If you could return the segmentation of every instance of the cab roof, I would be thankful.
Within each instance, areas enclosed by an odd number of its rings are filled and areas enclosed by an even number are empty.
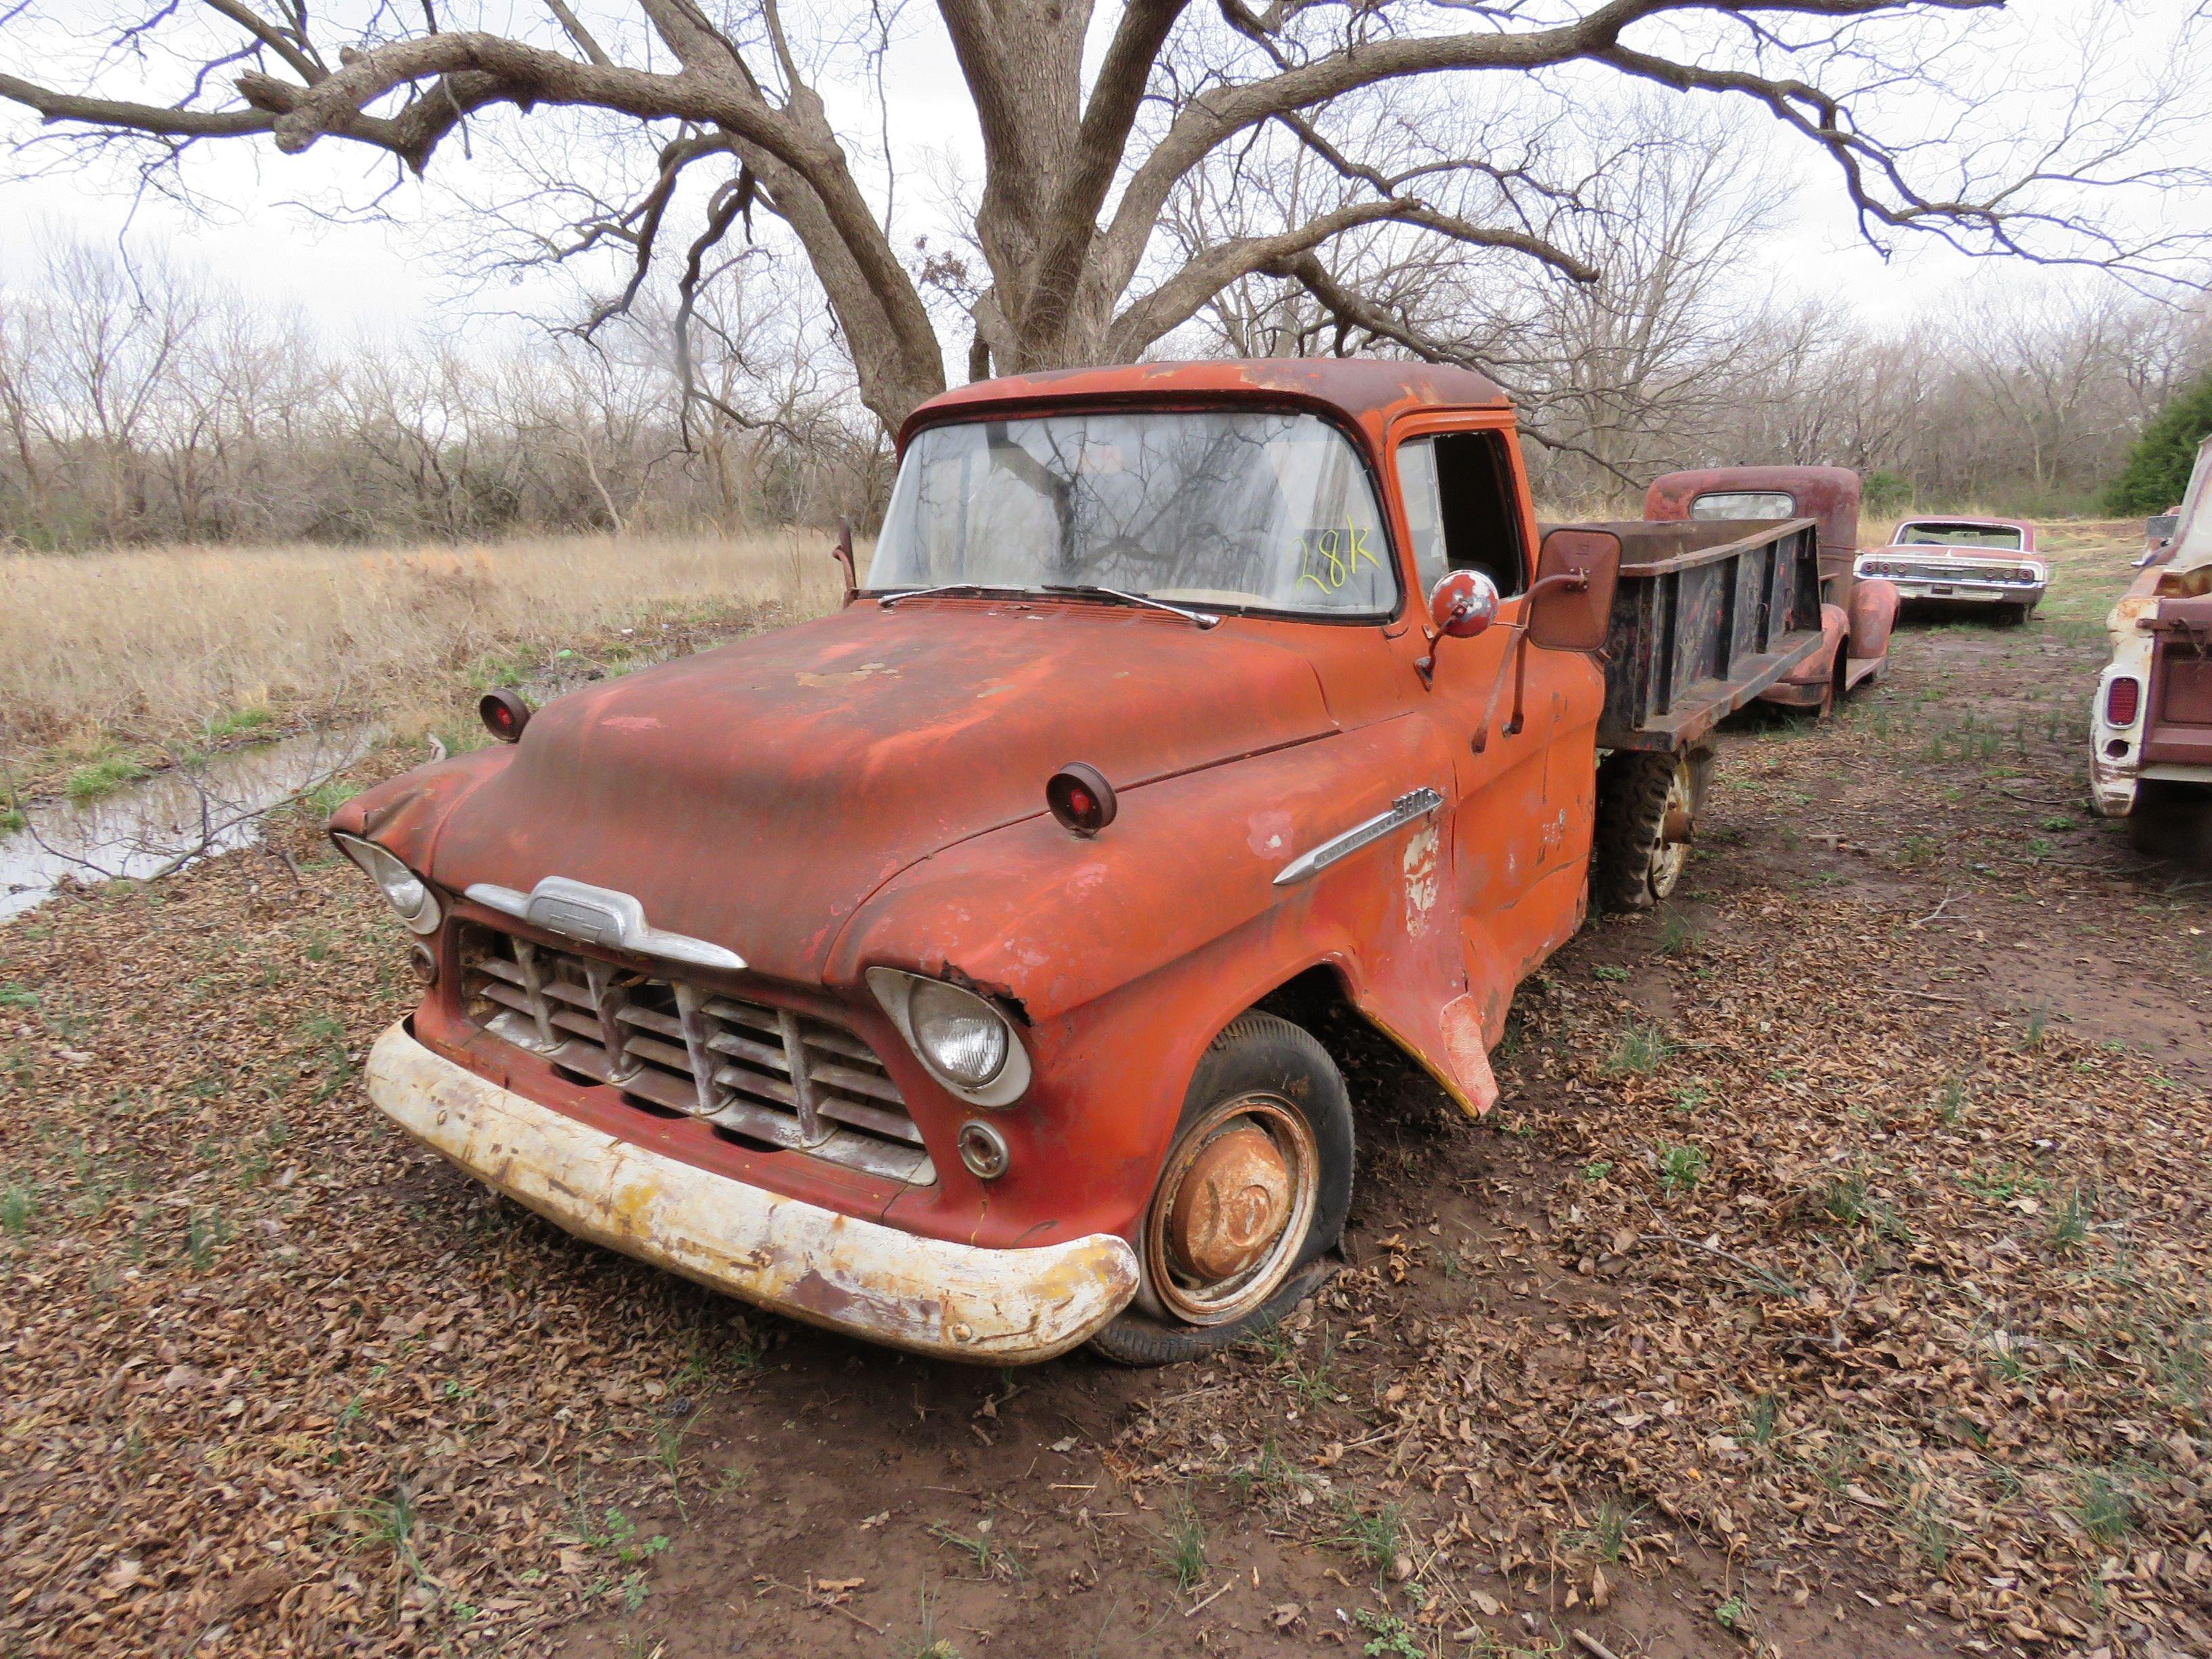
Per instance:
[[[1042,372],[971,383],[930,398],[910,415],[899,434],[902,451],[920,428],[952,419],[971,418],[1002,408],[1008,413],[1033,413],[1053,404],[1188,404],[1242,399],[1302,404],[1334,413],[1355,426],[1379,426],[1403,410],[1431,407],[1507,409],[1510,403],[1495,383],[1473,370],[1416,362],[1365,358],[1289,358],[1168,362]]]

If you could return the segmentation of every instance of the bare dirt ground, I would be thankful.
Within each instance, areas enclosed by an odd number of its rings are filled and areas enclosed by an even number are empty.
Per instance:
[[[0,1653],[833,1655],[890,1659],[1222,1655],[2193,1655],[2212,1652],[2207,1244],[2212,872],[2149,864],[2082,808],[2086,705],[2128,544],[2087,538],[2058,553],[2058,592],[2030,627],[1908,626],[1890,678],[1827,724],[1754,717],[1728,736],[1686,892],[1659,915],[1595,924],[1523,990],[1498,1066],[1505,1103],[1474,1126],[1372,1042],[1352,1069],[1363,1163],[1344,1272],[1281,1332],[1212,1364],[1133,1373],[1080,1356],[1017,1373],[908,1359],[771,1319],[564,1237],[378,1128],[354,1075],[368,1042],[410,1001],[398,930],[307,824],[152,888],[96,890],[0,931]]]

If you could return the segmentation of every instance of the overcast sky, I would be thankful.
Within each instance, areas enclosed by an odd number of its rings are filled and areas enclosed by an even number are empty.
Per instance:
[[[40,233],[111,240],[125,231],[232,283],[273,307],[296,306],[332,335],[490,324],[485,319],[535,302],[536,295],[467,288],[439,264],[421,221],[439,207],[434,189],[404,184],[392,199],[397,222],[331,223],[295,204],[293,198],[358,180],[349,194],[363,200],[391,172],[361,150],[327,142],[302,159],[279,157],[265,140],[203,146],[193,177],[227,210],[204,218],[156,197],[133,205],[120,179],[88,168],[0,181],[8,231],[0,234],[0,276],[21,281]],[[1872,319],[1887,321],[1954,308],[1985,285],[2033,279],[2021,273],[1945,252],[1928,238],[1906,237],[1887,264],[1857,238],[1835,175],[1801,146],[1765,144],[1764,155],[1747,147],[1747,166],[1784,167],[1801,183],[1786,222],[1763,251],[1763,282],[1784,292],[1840,299]],[[2112,66],[2106,87],[2136,84],[2160,71],[2162,51],[2195,0],[2014,0],[2003,15],[1966,19],[1984,63],[2004,68],[2012,98],[2047,99],[2076,76],[2081,28],[2101,20],[2122,24],[2107,33],[2108,50],[2133,56]],[[957,88],[957,68],[930,10],[915,5],[889,81],[891,147],[911,168],[929,151],[971,162],[977,153],[971,112]],[[42,35],[76,1],[52,0],[43,24],[17,22],[0,30],[0,68],[33,74]],[[2144,162],[2212,167],[2212,119],[2192,123]],[[853,88],[824,88],[854,148],[872,141],[873,118]],[[2212,205],[2201,197],[2139,204],[2136,212],[2212,223]],[[918,191],[908,186],[902,241],[925,228]],[[0,135],[21,136],[33,129],[20,111],[0,113]],[[453,167],[462,157],[442,152],[433,169]],[[1764,142],[1765,123],[1747,125]]]

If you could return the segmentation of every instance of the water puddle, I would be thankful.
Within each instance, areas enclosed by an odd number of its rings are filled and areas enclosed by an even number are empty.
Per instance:
[[[95,882],[119,878],[149,878],[204,857],[252,844],[259,839],[261,819],[270,810],[339,774],[365,757],[381,734],[380,727],[333,728],[211,757],[198,767],[168,770],[88,803],[50,802],[28,806],[25,828],[0,837],[0,920],[21,915],[50,896],[64,881]]]

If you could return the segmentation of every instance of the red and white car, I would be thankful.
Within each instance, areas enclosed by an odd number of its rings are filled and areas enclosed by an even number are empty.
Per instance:
[[[1994,606],[2001,620],[2020,622],[2030,616],[2048,589],[2048,563],[2033,556],[2036,529],[2027,522],[1991,518],[1946,516],[1904,520],[1894,528],[1887,547],[1861,553],[1855,564],[1856,574],[1892,582],[1905,602]]]

